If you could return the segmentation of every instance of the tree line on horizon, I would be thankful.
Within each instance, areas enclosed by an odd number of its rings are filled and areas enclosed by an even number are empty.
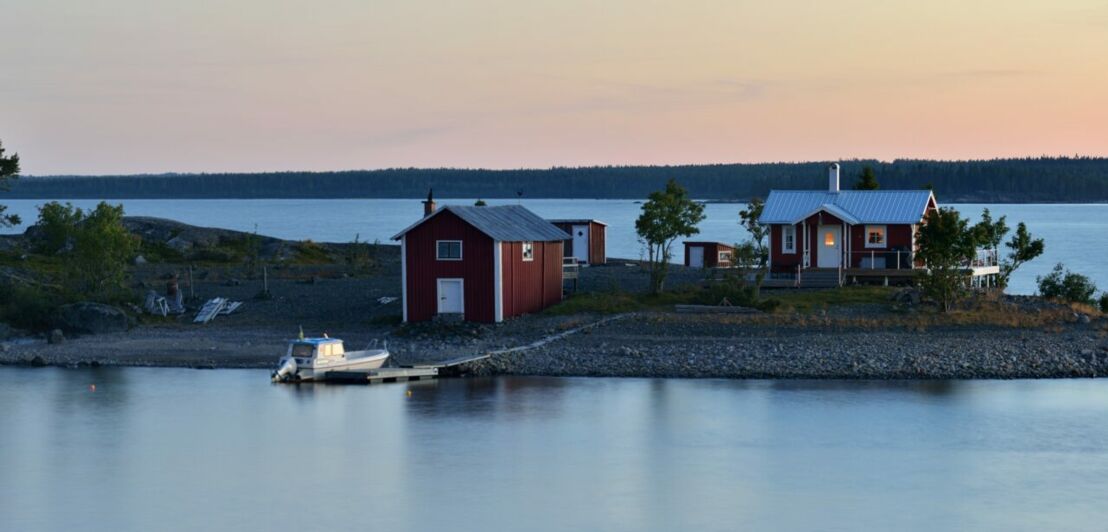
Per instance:
[[[561,198],[642,199],[674,178],[695,198],[709,200],[743,200],[767,195],[771,189],[824,189],[827,185],[826,162],[597,167],[503,170],[473,169],[420,169],[416,168],[327,172],[295,172],[23,177],[11,183],[8,198],[94,199],[173,198],[420,198],[432,187],[440,198]],[[970,161],[900,160],[889,162],[862,159],[842,161],[842,189],[849,189],[868,166],[884,190],[933,188],[943,202],[1108,202],[1108,158],[1080,157],[1042,157]]]

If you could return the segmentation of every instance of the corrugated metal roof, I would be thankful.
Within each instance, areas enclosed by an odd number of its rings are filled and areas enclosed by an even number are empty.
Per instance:
[[[581,218],[579,219],[548,219],[547,221],[551,223],[579,223],[577,224],[595,223],[600,225],[607,226],[608,224],[602,221],[595,219],[587,219]]]
[[[515,205],[477,207],[473,206],[458,206],[448,205],[441,208],[395,235],[393,239],[398,240],[406,233],[439,213],[449,211],[495,240],[502,241],[562,241],[572,237],[524,207]]]
[[[760,222],[764,224],[795,224],[822,208],[837,216],[849,216],[855,220],[846,220],[851,223],[914,224],[920,222],[926,210],[931,194],[930,190],[864,191],[847,190],[838,192],[816,191],[772,190],[767,198]]]

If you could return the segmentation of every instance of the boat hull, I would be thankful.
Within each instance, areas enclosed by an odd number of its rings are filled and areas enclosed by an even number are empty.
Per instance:
[[[297,365],[295,373],[291,374],[286,380],[292,382],[306,382],[324,380],[329,372],[337,372],[367,371],[381,368],[390,355],[386,350],[373,350],[369,351],[348,352],[345,357],[332,360],[314,359],[306,363],[301,363]],[[288,359],[286,358],[281,361],[279,367]]]

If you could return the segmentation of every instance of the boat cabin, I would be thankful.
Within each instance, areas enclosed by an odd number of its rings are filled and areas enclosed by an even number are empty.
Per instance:
[[[322,338],[306,338],[294,340],[290,340],[287,355],[295,358],[300,362],[319,357],[341,357],[345,354],[343,341],[335,338],[324,337]]]

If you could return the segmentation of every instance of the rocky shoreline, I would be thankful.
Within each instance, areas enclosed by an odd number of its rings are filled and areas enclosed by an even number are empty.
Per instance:
[[[764,320],[725,316],[683,315],[661,312],[644,312],[627,315],[553,340],[541,346],[495,355],[462,369],[469,375],[510,375],[675,378],[798,379],[985,379],[1102,377],[1108,374],[1108,319],[1069,323],[1056,330],[972,326],[939,328],[923,331],[899,329],[875,330],[845,327],[832,320],[816,327],[788,322],[767,325]],[[71,366],[165,366],[207,368],[270,368],[283,346],[285,336],[270,328],[212,328],[200,337],[186,330],[147,328],[121,334],[84,337],[59,346],[46,344],[10,345],[0,353],[0,363]],[[602,320],[602,316],[568,317],[534,316],[499,326],[465,326],[451,331],[419,330],[393,336],[387,329],[346,337],[350,344],[385,335],[399,363],[427,362],[518,347]]]

